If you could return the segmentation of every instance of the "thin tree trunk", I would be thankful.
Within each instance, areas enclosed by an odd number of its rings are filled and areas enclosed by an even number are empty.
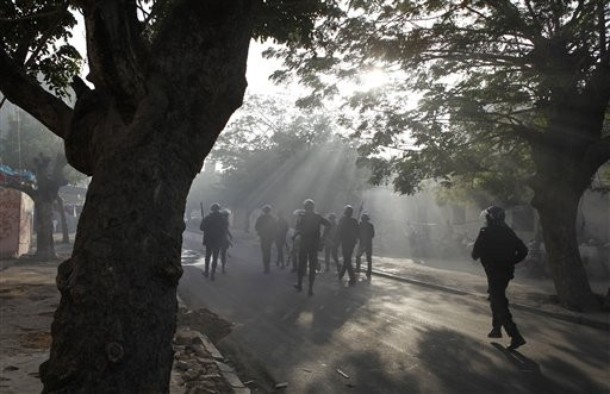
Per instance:
[[[59,212],[61,222],[62,234],[62,243],[66,244],[70,244],[69,231],[67,221],[65,213],[63,199],[59,196],[58,196],[56,202],[57,200],[57,208]]]
[[[36,235],[36,242],[37,246],[35,255],[37,259],[44,260],[57,258],[55,253],[53,233],[53,225],[52,221],[53,217],[53,204],[45,199],[38,197],[35,199]]]

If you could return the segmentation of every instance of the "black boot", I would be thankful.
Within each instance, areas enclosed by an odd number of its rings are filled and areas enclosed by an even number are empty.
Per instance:
[[[512,351],[527,343],[526,342],[525,340],[519,333],[511,338],[511,342],[509,346],[506,348],[510,351]]]
[[[489,333],[487,336],[489,337],[487,338],[502,338],[502,333],[501,328],[498,328],[494,327]]]

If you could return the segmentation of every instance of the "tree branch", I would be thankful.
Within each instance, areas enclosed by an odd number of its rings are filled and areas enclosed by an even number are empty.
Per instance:
[[[65,3],[62,9],[57,11],[59,15],[53,24],[45,31],[40,39],[36,40],[38,43],[37,47],[31,52],[31,54],[25,63],[25,69],[35,60],[39,53],[48,43],[49,39],[53,33],[53,31],[57,29],[60,24],[63,17],[67,11],[70,3]]]
[[[40,84],[28,77],[22,69],[17,66],[3,49],[0,49],[0,81],[0,89],[7,99],[27,112],[38,120],[58,136],[62,138],[67,134],[70,126],[73,112],[71,108],[60,99],[43,89]]]
[[[96,87],[109,91],[117,100],[118,107],[128,118],[146,92],[144,73],[144,59],[146,55],[145,47],[139,34],[139,23],[137,19],[137,7],[134,0],[109,0],[101,1],[89,0],[83,6],[87,36],[87,51],[91,72],[88,78]]]

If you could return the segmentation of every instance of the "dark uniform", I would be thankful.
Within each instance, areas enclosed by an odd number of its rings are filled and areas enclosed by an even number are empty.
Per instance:
[[[359,232],[358,222],[355,218],[351,217],[353,211],[350,207],[345,210],[344,215],[340,218],[337,229],[337,237],[342,249],[343,263],[338,276],[341,280],[347,270],[349,279],[349,284],[352,285],[356,283],[356,279],[352,262],[353,251],[358,240]]]
[[[264,270],[264,273],[270,273],[271,248],[276,236],[276,220],[270,213],[270,209],[263,208],[263,214],[259,216],[255,224],[255,229],[260,238],[261,247]]]
[[[219,207],[212,205],[212,212],[205,217],[202,221],[200,228],[204,233],[203,242],[206,248],[205,263],[205,270],[203,275],[207,277],[210,271],[210,259],[212,264],[210,277],[213,281],[215,278],[215,273],[217,265],[219,253],[225,239],[228,228],[228,222],[219,211]]]
[[[368,215],[364,214],[363,213],[361,221],[359,225],[359,245],[357,254],[356,259],[356,271],[360,273],[361,265],[361,256],[366,253],[367,267],[366,275],[370,278],[372,274],[372,241],[374,237],[375,233],[374,227],[372,223],[370,223]]]
[[[225,266],[226,266],[228,248],[232,246],[232,242],[233,238],[228,226],[229,220],[229,211],[222,211],[221,214],[227,223],[225,235],[221,244],[220,251],[220,257],[222,268],[222,273],[226,272]]]
[[[502,326],[511,339],[510,351],[526,343],[512,319],[508,304],[508,300],[505,293],[510,280],[514,277],[514,265],[524,259],[528,252],[527,247],[504,222],[504,214],[500,207],[491,207],[486,210],[487,214],[487,225],[481,229],[473,247],[472,258],[476,260],[480,258],[486,273],[492,314],[492,330],[488,336],[492,338],[498,338],[502,337],[501,328]]]
[[[313,212],[313,202],[309,205],[306,201],[305,210],[299,217],[296,227],[296,233],[300,240],[299,248],[298,283],[294,286],[298,291],[302,291],[302,282],[309,265],[309,295],[313,295],[313,285],[315,280],[316,270],[318,263],[318,253],[320,246],[320,226],[326,226],[331,225],[327,220],[317,213]]]
[[[289,228],[288,223],[281,213],[279,213],[276,223],[277,223],[276,239],[275,240],[277,251],[277,260],[276,264],[283,269],[286,265],[284,255],[285,248],[287,243],[286,238]]]

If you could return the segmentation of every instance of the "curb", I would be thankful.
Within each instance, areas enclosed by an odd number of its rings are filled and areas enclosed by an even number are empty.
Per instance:
[[[207,335],[199,331],[193,330],[199,337],[201,344],[214,360],[219,369],[221,376],[231,387],[234,394],[251,394],[250,390],[241,380],[234,369],[234,368],[224,362],[225,358],[212,342]],[[177,301],[180,308],[190,309],[186,305],[181,297],[177,295]]]
[[[606,331],[610,331],[610,322],[599,321],[582,316],[574,314],[561,313],[546,311],[542,309],[517,303],[511,303],[510,306],[515,309],[517,309],[531,313],[541,315],[568,322]],[[392,274],[377,270],[372,270],[372,274],[383,277],[434,289],[458,295],[475,297],[486,301],[486,296],[479,293],[470,292],[449,287],[413,279],[398,275]]]
[[[221,375],[228,383],[232,388],[234,393],[239,394],[250,394],[250,389],[246,387],[237,374],[234,368],[224,362],[224,357],[206,335],[200,332],[199,333],[202,343],[205,348],[214,359],[219,368]]]

